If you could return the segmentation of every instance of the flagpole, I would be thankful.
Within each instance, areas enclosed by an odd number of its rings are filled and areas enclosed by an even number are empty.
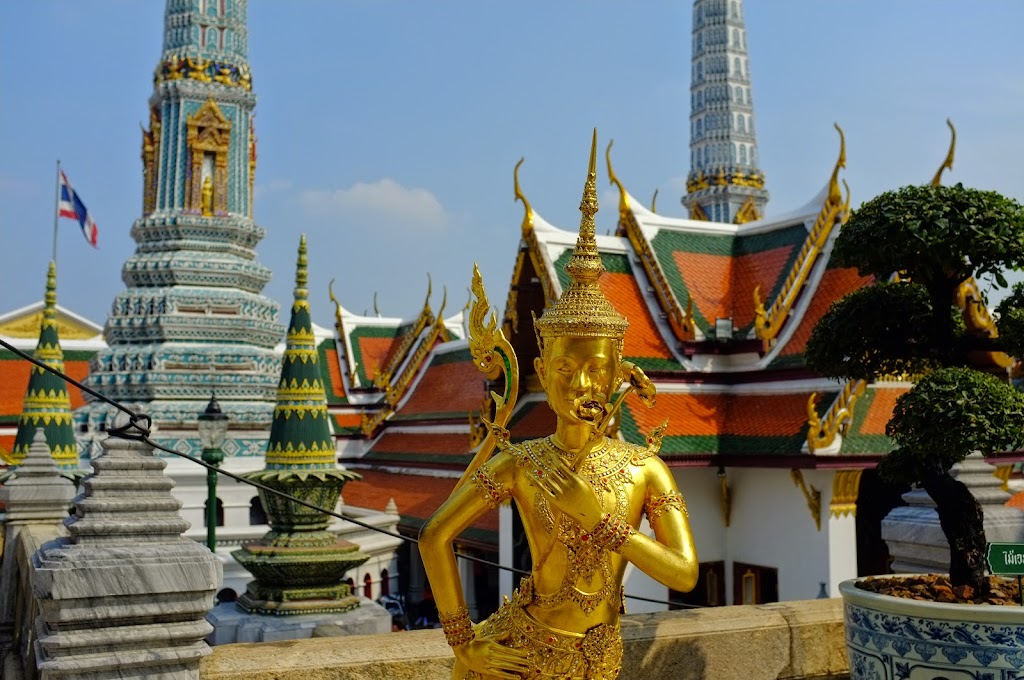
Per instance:
[[[55,195],[54,214],[54,224],[52,250],[52,260],[56,265],[57,257],[58,220],[59,216],[60,194],[60,160],[57,158],[56,167]]]

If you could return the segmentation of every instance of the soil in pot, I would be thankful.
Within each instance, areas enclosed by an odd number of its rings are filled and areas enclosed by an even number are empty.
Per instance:
[[[982,604],[1013,606],[1021,606],[1017,580],[994,576],[988,576],[991,588],[988,596],[977,595],[971,585],[954,586],[950,583],[948,575],[927,574],[929,575],[885,576],[868,578],[857,582],[855,587],[871,592],[909,599],[947,603]]]

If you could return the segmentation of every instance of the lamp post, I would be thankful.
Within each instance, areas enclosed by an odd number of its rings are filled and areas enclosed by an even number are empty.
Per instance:
[[[201,459],[206,463],[217,467],[225,459],[221,447],[225,439],[228,425],[228,415],[223,413],[213,394],[211,398],[205,410],[198,417],[198,432],[203,448]],[[216,490],[217,480],[216,469],[208,468],[207,475],[208,496],[207,505],[207,544],[212,553],[216,551],[217,500]]]

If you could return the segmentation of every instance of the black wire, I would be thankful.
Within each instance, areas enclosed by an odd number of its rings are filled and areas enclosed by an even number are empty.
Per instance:
[[[126,425],[105,430],[109,436],[132,441],[140,441],[156,449],[182,458],[235,480],[272,494],[289,501],[370,530],[417,545],[418,539],[377,527],[348,516],[326,509],[263,484],[231,472],[179,451],[164,446],[154,441],[149,437],[152,420],[147,414],[138,414],[117,402],[95,391],[49,365],[36,359],[0,338],[0,345],[24,359],[49,372],[128,415],[129,421]],[[530,572],[472,555],[460,554],[456,557],[524,576],[529,576]],[[625,598],[667,605],[692,608],[701,606],[624,594]],[[146,421],[146,425],[139,424],[140,419]]]

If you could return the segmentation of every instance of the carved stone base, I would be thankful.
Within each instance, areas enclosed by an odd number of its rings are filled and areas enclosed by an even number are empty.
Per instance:
[[[283,616],[328,613],[339,613],[354,610],[360,606],[361,598],[352,595],[351,588],[347,583],[330,586],[284,588],[277,586],[263,584],[259,581],[253,581],[248,587],[247,591],[237,599],[236,604],[247,613]]]

